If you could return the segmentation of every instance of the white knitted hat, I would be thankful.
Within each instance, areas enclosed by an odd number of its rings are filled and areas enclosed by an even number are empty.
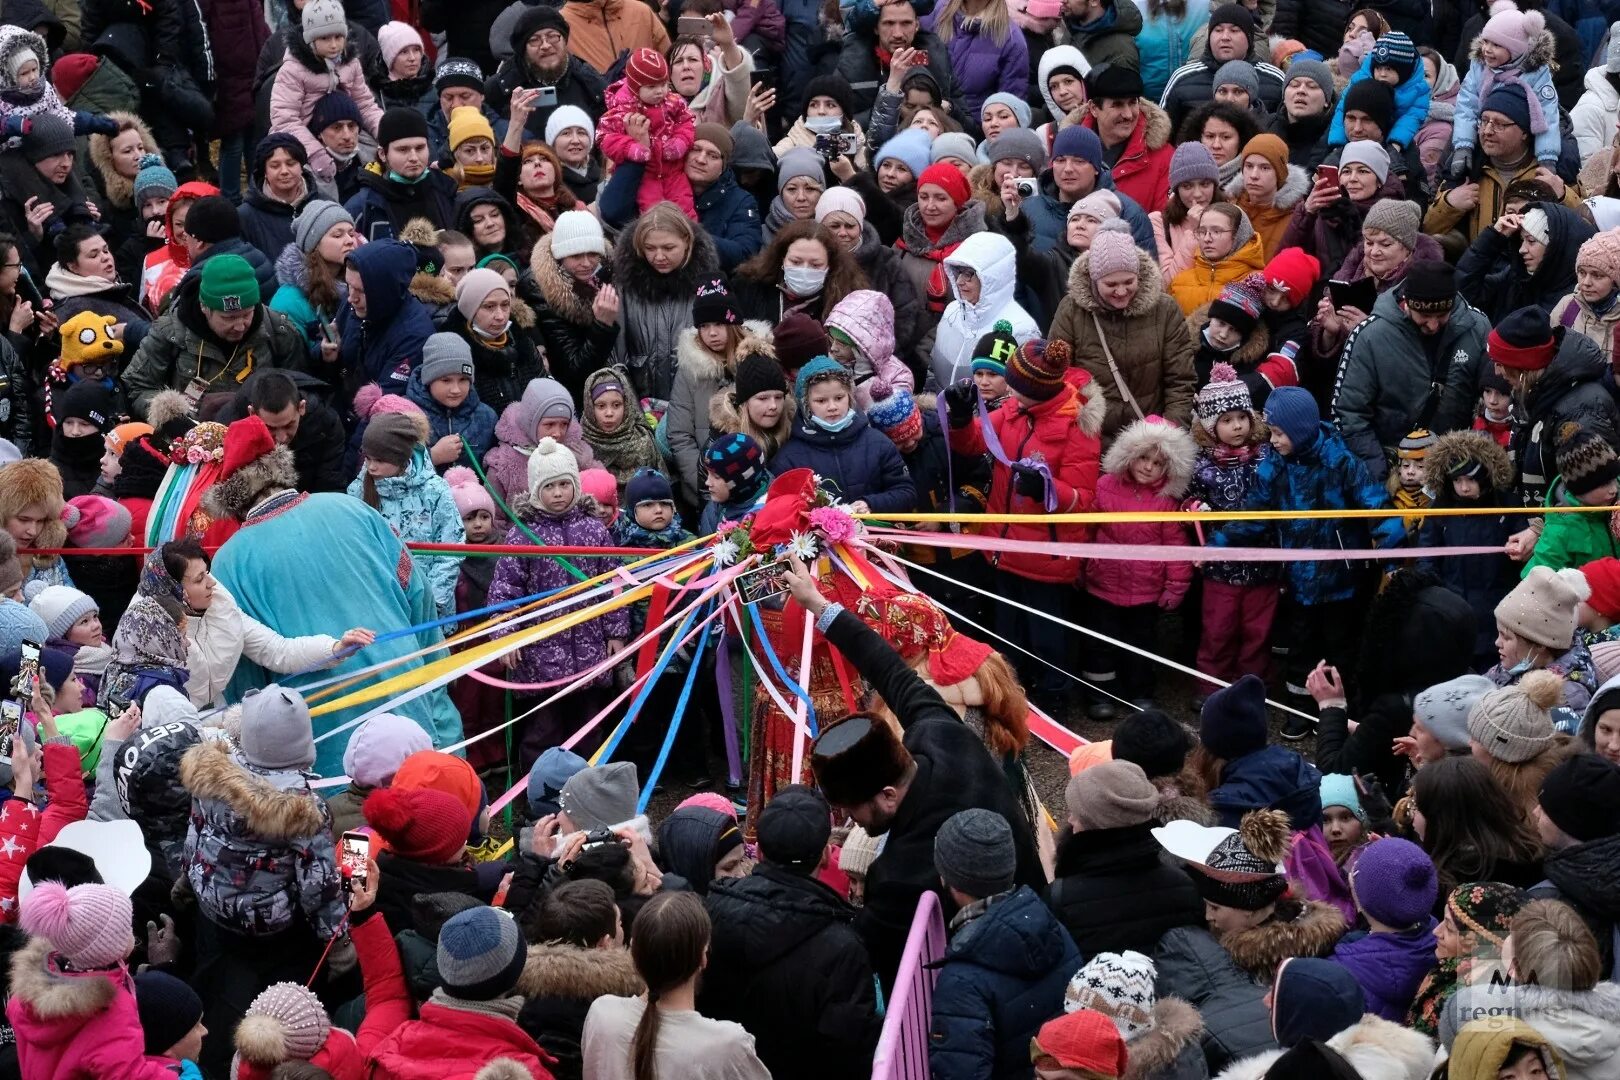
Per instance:
[[[557,216],[551,235],[551,251],[554,258],[559,260],[568,256],[591,252],[606,256],[606,244],[602,227],[594,215],[585,211],[567,211]]]
[[[1112,1019],[1122,1036],[1128,1043],[1154,1028],[1155,982],[1156,972],[1152,960],[1140,953],[1128,950],[1122,953],[1103,952],[1096,955],[1072,976],[1065,993],[1064,1008],[1066,1014],[1089,1008]]]
[[[527,468],[528,490],[533,505],[538,508],[540,504],[540,492],[545,485],[553,480],[566,479],[572,481],[577,499],[580,488],[580,472],[578,462],[572,450],[548,436],[542,439],[529,457]]]

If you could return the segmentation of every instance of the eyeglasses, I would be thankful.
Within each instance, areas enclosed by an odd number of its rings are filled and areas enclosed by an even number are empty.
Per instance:
[[[554,31],[540,31],[532,37],[529,41],[551,46],[557,46],[563,44],[565,39],[561,34]]]
[[[1233,230],[1228,228],[1212,227],[1201,227],[1195,230],[1195,236],[1199,239],[1216,239],[1231,235],[1233,234]]]
[[[1477,130],[1495,132],[1519,126],[1514,122],[1507,119],[1498,120],[1481,118],[1477,123]]]

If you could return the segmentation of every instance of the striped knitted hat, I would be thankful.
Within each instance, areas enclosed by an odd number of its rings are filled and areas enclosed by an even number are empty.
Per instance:
[[[1413,430],[1400,440],[1397,450],[1397,459],[1402,460],[1410,460],[1419,461],[1424,460],[1428,452],[1436,443],[1436,436],[1424,427]]]
[[[1069,349],[1068,343],[1060,339],[1045,343],[1033,339],[1021,345],[1006,366],[1005,377],[1010,390],[1036,401],[1047,401],[1061,393],[1065,384],[1064,375],[1068,367]]]

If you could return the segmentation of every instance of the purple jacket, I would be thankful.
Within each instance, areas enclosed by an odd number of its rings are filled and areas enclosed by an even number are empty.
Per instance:
[[[629,611],[623,607],[521,649],[517,665],[510,677],[515,682],[540,683],[585,670],[601,662],[607,655],[606,644],[609,639],[627,640],[629,636]],[[487,602],[492,605],[574,584],[576,579],[555,559],[514,556],[499,559],[489,588]],[[614,543],[605,526],[576,505],[560,516],[535,511],[520,498],[514,509],[544,545],[610,547]],[[598,557],[571,557],[570,561],[585,575],[594,576],[612,571],[617,560]],[[516,526],[509,531],[503,543],[509,545],[529,545],[533,542]],[[603,686],[611,684],[611,668],[588,685]],[[579,604],[550,613],[549,619],[579,608]],[[522,629],[535,625],[532,621],[517,628]],[[497,636],[513,631],[503,630]]]
[[[1392,1022],[1403,1023],[1423,977],[1436,967],[1434,927],[1437,921],[1427,916],[1421,927],[1398,934],[1370,933],[1360,936],[1348,935],[1336,946],[1331,959],[1345,967],[1352,973],[1363,990],[1367,1011]]]
[[[958,13],[953,21],[954,31],[946,47],[951,70],[955,73],[964,106],[974,128],[978,127],[979,113],[986,98],[997,92],[1006,92],[1020,98],[1026,97],[1029,87],[1029,69],[1028,50],[1024,35],[1015,24],[1010,27],[1005,41],[1000,45],[977,29],[963,31],[964,16]],[[924,21],[925,28],[934,32],[935,20],[931,17]]]

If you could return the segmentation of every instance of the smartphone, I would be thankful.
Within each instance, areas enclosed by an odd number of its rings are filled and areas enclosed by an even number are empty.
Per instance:
[[[21,702],[32,702],[37,684],[41,653],[41,644],[24,640],[20,645],[21,659],[18,674],[13,681],[11,689],[12,696]]]
[[[22,706],[15,700],[8,699],[0,703],[0,763],[11,764],[13,742],[20,729],[22,717]]]
[[[1377,287],[1369,276],[1353,282],[1338,280],[1329,280],[1328,285],[1329,293],[1335,308],[1353,307],[1363,312],[1370,312],[1377,296]]]
[[[558,106],[558,94],[555,86],[540,86],[538,90],[538,95],[534,104],[534,108],[548,108]]]
[[[786,564],[779,562],[773,562],[748,571],[738,576],[735,583],[738,593],[744,603],[757,603],[789,592],[785,577]]]
[[[367,863],[370,847],[370,834],[360,831],[345,831],[340,840],[340,866],[346,890],[352,893],[365,890],[367,886]]]
[[[681,15],[677,21],[677,36],[708,37],[712,35],[713,28],[708,19],[701,16],[695,16]]]
[[[1319,181],[1326,181],[1333,186],[1339,186],[1339,169],[1337,165],[1329,164],[1319,164],[1316,170],[1316,176]]]

